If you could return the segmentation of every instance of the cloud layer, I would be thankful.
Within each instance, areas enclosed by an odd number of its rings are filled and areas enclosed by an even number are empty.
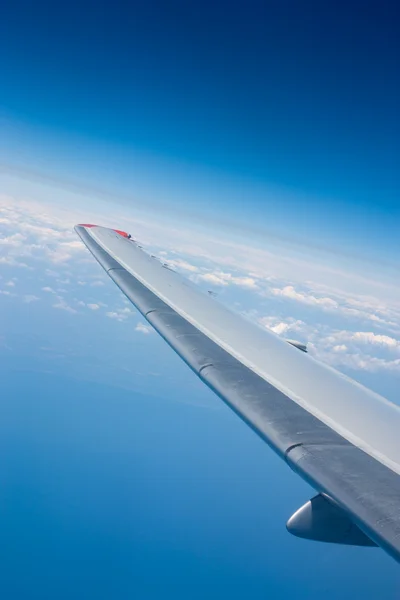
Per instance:
[[[164,228],[157,223],[131,220],[135,235],[149,251],[170,267],[186,276],[235,310],[279,335],[307,343],[311,354],[336,367],[346,367],[360,371],[400,373],[400,302],[380,286],[370,286],[376,295],[351,293],[335,285],[303,278],[299,270],[303,261],[295,257],[283,257],[280,250],[274,255],[271,249],[263,250],[230,241],[212,240],[193,231]],[[82,220],[82,214],[41,203],[24,201],[0,195],[0,294],[4,301],[18,299],[30,307],[46,301],[51,309],[62,311],[71,318],[85,312],[94,319],[102,317],[121,323],[132,322],[132,331],[147,335],[153,330],[142,322],[135,311],[111,284],[73,232],[73,224]],[[36,282],[31,288],[22,285],[22,280]]]

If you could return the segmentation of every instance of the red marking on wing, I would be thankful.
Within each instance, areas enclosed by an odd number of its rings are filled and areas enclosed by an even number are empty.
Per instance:
[[[129,238],[129,234],[127,232],[120,230],[115,229],[113,230],[122,236],[126,238]]]
[[[113,231],[126,238],[130,238],[130,235],[126,232],[121,230],[115,229],[113,229]],[[79,226],[80,226],[88,228],[98,227],[97,225],[93,224],[79,224]]]

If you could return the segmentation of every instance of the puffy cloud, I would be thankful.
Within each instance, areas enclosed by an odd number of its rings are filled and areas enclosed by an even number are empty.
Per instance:
[[[4,237],[0,239],[0,246],[4,246],[10,248],[21,248],[26,240],[26,237],[19,233],[15,233],[8,236]]]
[[[112,319],[114,319],[120,322],[127,320],[133,313],[133,312],[130,308],[126,307],[122,308],[118,308],[113,311],[110,311],[106,312],[106,316]]]
[[[269,329],[275,333],[279,335],[285,335],[290,332],[301,332],[304,330],[305,324],[303,321],[290,318],[284,321],[279,320],[274,317],[263,317],[258,320],[263,326]]]
[[[291,299],[312,306],[319,306],[324,308],[333,309],[337,308],[338,305],[337,302],[328,297],[317,297],[313,295],[297,292],[292,285],[288,285],[283,288],[273,288],[270,290],[273,295]]]
[[[106,316],[112,319],[116,319],[117,320],[122,321],[123,319],[120,314],[114,311],[108,311],[107,313],[106,311]]]
[[[49,210],[56,212],[56,207],[46,207],[34,202],[26,202],[0,194],[0,246],[4,246],[11,257],[28,257],[34,261],[43,260],[57,264],[63,264],[69,262],[83,251],[84,246],[74,233],[71,224],[65,219],[57,218],[54,214],[50,214]]]
[[[146,335],[152,333],[153,331],[153,329],[148,325],[141,322],[140,322],[136,325],[135,330],[136,331],[142,333]]]
[[[89,303],[91,304],[87,304],[87,306],[90,310],[95,311],[100,309],[100,308],[99,304],[93,303]]]
[[[36,224],[30,223],[25,220],[20,223],[19,227],[21,231],[28,235],[32,235],[40,241],[49,241],[49,239],[54,239],[59,240],[63,239],[64,231],[66,231],[55,227],[48,227],[41,224]]]
[[[243,276],[245,277],[232,277],[231,282],[235,285],[245,288],[252,289],[257,289],[258,285],[256,281],[253,277],[249,277]]]
[[[231,284],[241,287],[251,289],[258,289],[258,284],[254,277],[244,276],[236,276],[228,272],[218,271],[203,273],[197,276],[197,281],[203,281],[219,286],[227,286]]]
[[[354,370],[364,371],[372,373],[385,372],[396,374],[400,374],[400,358],[394,359],[382,358],[366,353],[351,351],[353,352],[347,352],[340,346],[335,346],[333,352],[322,352],[314,351],[316,357],[321,360],[337,368],[343,367],[350,368]]]
[[[198,267],[182,259],[167,259],[169,260],[165,260],[165,262],[169,267],[184,271],[192,272],[194,273],[199,271]],[[159,254],[163,255],[160,251]]]
[[[61,242],[60,246],[64,248],[66,248],[79,251],[84,251],[85,253],[86,249],[85,246],[81,240],[77,239],[72,241],[66,242]]]
[[[92,288],[93,287],[101,287],[105,285],[104,281],[100,280],[97,280],[95,281],[90,284]]]
[[[26,263],[16,259],[14,256],[10,255],[6,256],[0,256],[0,265],[4,265],[21,268],[29,269],[32,267],[29,267]]]
[[[143,239],[143,245],[152,244],[151,252],[195,281],[222,288],[241,287],[241,302],[259,311],[254,317],[259,324],[285,337],[292,337],[308,343],[310,352],[319,359],[334,365],[373,371],[399,371],[398,355],[400,334],[400,304],[398,294],[383,284],[376,284],[358,273],[342,273],[326,264],[317,266],[311,262],[280,248],[260,248],[258,243],[235,243],[226,239],[216,239],[189,228],[168,228],[150,218],[146,221],[132,220],[132,233]],[[71,205],[65,208],[0,196],[0,246],[4,250],[0,259],[0,266],[6,273],[4,281],[9,278],[8,267],[40,268],[39,280],[43,291],[53,295],[54,307],[72,313],[81,306],[96,311],[103,305],[99,289],[93,298],[94,288],[105,286],[105,277],[95,276],[100,270],[73,231],[72,225],[83,220]],[[123,322],[135,313],[129,307],[111,309],[112,303],[107,300],[109,307],[106,317]],[[72,306],[61,296],[59,285],[68,284],[81,300],[75,300]],[[265,298],[269,301],[269,317],[260,317],[261,301],[265,312]],[[23,302],[34,302],[37,297],[32,294],[19,296]],[[57,284],[49,286],[43,277],[57,279]],[[136,326],[138,331],[152,331],[141,323]],[[1,291],[2,295],[11,295],[11,285]],[[100,221],[113,226],[110,215]],[[362,288],[367,295],[374,289],[378,297],[361,294]],[[281,306],[291,306],[286,315]],[[281,313],[274,316],[274,310]]]
[[[333,342],[340,341],[349,343],[350,342],[359,345],[375,345],[390,350],[395,350],[400,349],[400,341],[390,336],[379,334],[369,331],[356,331],[354,332],[345,330],[343,331],[335,331],[325,338],[327,342]]]
[[[400,327],[400,311],[394,307],[391,308],[375,299],[356,299],[337,292],[332,290],[329,296],[320,296],[311,290],[305,291],[297,291],[293,285],[287,285],[281,288],[276,287],[270,288],[266,295],[270,295],[294,301],[307,306],[318,308],[336,315],[342,315],[348,318],[354,318],[365,321],[370,321],[379,325],[393,327]]]
[[[220,274],[214,273],[206,273],[201,275],[196,279],[203,281],[219,286],[228,286],[228,282],[226,276],[230,274],[218,273]]]
[[[343,366],[358,370],[373,372],[384,371],[400,373],[400,360],[397,356],[393,357],[393,352],[398,353],[400,349],[400,341],[389,336],[362,331],[332,330],[326,327],[318,331],[316,328],[310,335],[311,342],[310,346],[312,354],[321,360],[339,368]]]
[[[39,299],[37,296],[30,294],[28,294],[23,296],[23,301],[28,304],[37,301],[39,301]]]
[[[72,307],[67,303],[65,299],[59,296],[57,297],[57,301],[54,305],[53,303],[53,308],[63,310],[71,314],[76,314],[77,310]]]
[[[391,348],[400,348],[400,342],[392,337],[385,335],[376,334],[372,332],[356,332],[353,336],[354,340],[369,344],[375,344],[385,346]]]
[[[348,347],[344,344],[339,344],[341,345],[337,345],[333,346],[332,351],[335,352],[346,352],[348,351]]]
[[[270,330],[279,335],[285,334],[290,328],[290,325],[284,322],[281,322],[272,327],[270,327]]]

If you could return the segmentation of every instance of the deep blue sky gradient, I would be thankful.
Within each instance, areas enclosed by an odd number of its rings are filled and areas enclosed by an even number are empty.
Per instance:
[[[296,227],[303,236],[330,240],[389,258],[398,249],[400,124],[399,45],[397,8],[394,2],[248,2],[191,3],[177,2],[83,2],[63,4],[50,2],[6,2],[0,25],[1,112],[5,128],[2,159],[15,164],[21,159],[21,143],[13,147],[9,125],[15,121],[33,132],[30,137],[30,160],[34,166],[42,144],[44,171],[58,170],[71,177],[85,174],[99,185],[135,190],[141,199],[137,158],[150,165],[144,179],[154,182],[153,195],[168,201],[183,198],[182,203],[212,207],[216,215],[227,213],[265,226],[275,224],[293,234]]]

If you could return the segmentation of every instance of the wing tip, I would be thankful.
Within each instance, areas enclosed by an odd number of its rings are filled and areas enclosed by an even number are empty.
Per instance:
[[[101,227],[101,226],[94,224],[81,223],[79,224],[78,224],[74,227],[75,231],[79,232],[79,229],[82,228],[87,229]],[[111,228],[111,230],[117,233],[123,237],[131,240],[132,236],[127,232],[119,229],[115,229]]]

